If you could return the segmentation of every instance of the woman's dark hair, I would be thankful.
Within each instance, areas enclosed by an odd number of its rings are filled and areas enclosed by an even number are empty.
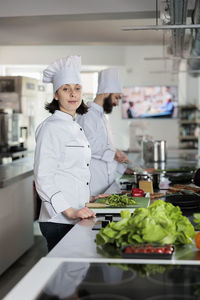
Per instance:
[[[59,101],[54,99],[53,98],[52,102],[45,104],[45,109],[49,111],[49,112],[53,114],[55,111],[56,110],[60,110],[59,105]],[[82,115],[86,113],[87,113],[88,109],[88,106],[84,103],[83,99],[81,103],[81,104],[76,111],[78,114]]]

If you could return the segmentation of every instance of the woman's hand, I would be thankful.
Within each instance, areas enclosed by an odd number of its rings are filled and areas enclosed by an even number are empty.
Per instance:
[[[82,219],[81,222],[80,220],[78,224],[82,226],[89,227],[94,226],[96,221],[95,218],[91,218],[87,219]]]
[[[76,210],[71,207],[71,208],[68,209],[63,212],[63,214],[67,216],[69,218],[74,220],[79,218],[84,219],[91,218],[95,217],[95,213],[87,207],[82,208],[78,210]]]

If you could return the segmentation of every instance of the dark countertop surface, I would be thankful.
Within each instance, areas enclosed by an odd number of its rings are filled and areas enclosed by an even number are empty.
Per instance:
[[[2,188],[6,187],[23,179],[29,176],[33,175],[33,167],[34,157],[32,152],[31,154],[26,157],[16,160],[8,164],[2,165],[0,165],[0,188]]]

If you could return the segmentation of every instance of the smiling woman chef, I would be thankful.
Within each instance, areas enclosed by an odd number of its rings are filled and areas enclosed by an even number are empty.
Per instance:
[[[42,122],[36,130],[36,146],[34,168],[35,181],[37,191],[40,196],[42,203],[39,220],[40,224],[40,228],[47,241],[48,248],[49,252],[58,242],[73,226],[77,221],[78,218],[89,218],[95,216],[92,210],[86,207],[84,203],[89,202],[90,196],[89,186],[90,176],[89,165],[91,157],[91,150],[88,142],[81,127],[74,121],[76,112],[83,114],[87,112],[87,107],[81,99],[82,89],[80,76],[81,58],[78,56],[71,56],[59,59],[49,66],[43,73],[43,82],[52,83],[54,92],[54,98],[52,102],[46,105],[46,108],[52,115]]]

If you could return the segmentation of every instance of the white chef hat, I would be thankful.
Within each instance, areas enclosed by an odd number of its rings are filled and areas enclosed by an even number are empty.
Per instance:
[[[79,56],[69,56],[65,58],[61,58],[57,60],[46,68],[43,72],[43,82],[46,83],[52,83],[54,92],[56,92],[62,85],[67,84],[81,84],[80,70],[81,68],[81,57]]]
[[[106,69],[99,72],[98,79],[98,87],[97,94],[110,93],[122,93],[122,87],[119,78],[119,74],[117,69],[115,68],[108,68],[110,69]]]

